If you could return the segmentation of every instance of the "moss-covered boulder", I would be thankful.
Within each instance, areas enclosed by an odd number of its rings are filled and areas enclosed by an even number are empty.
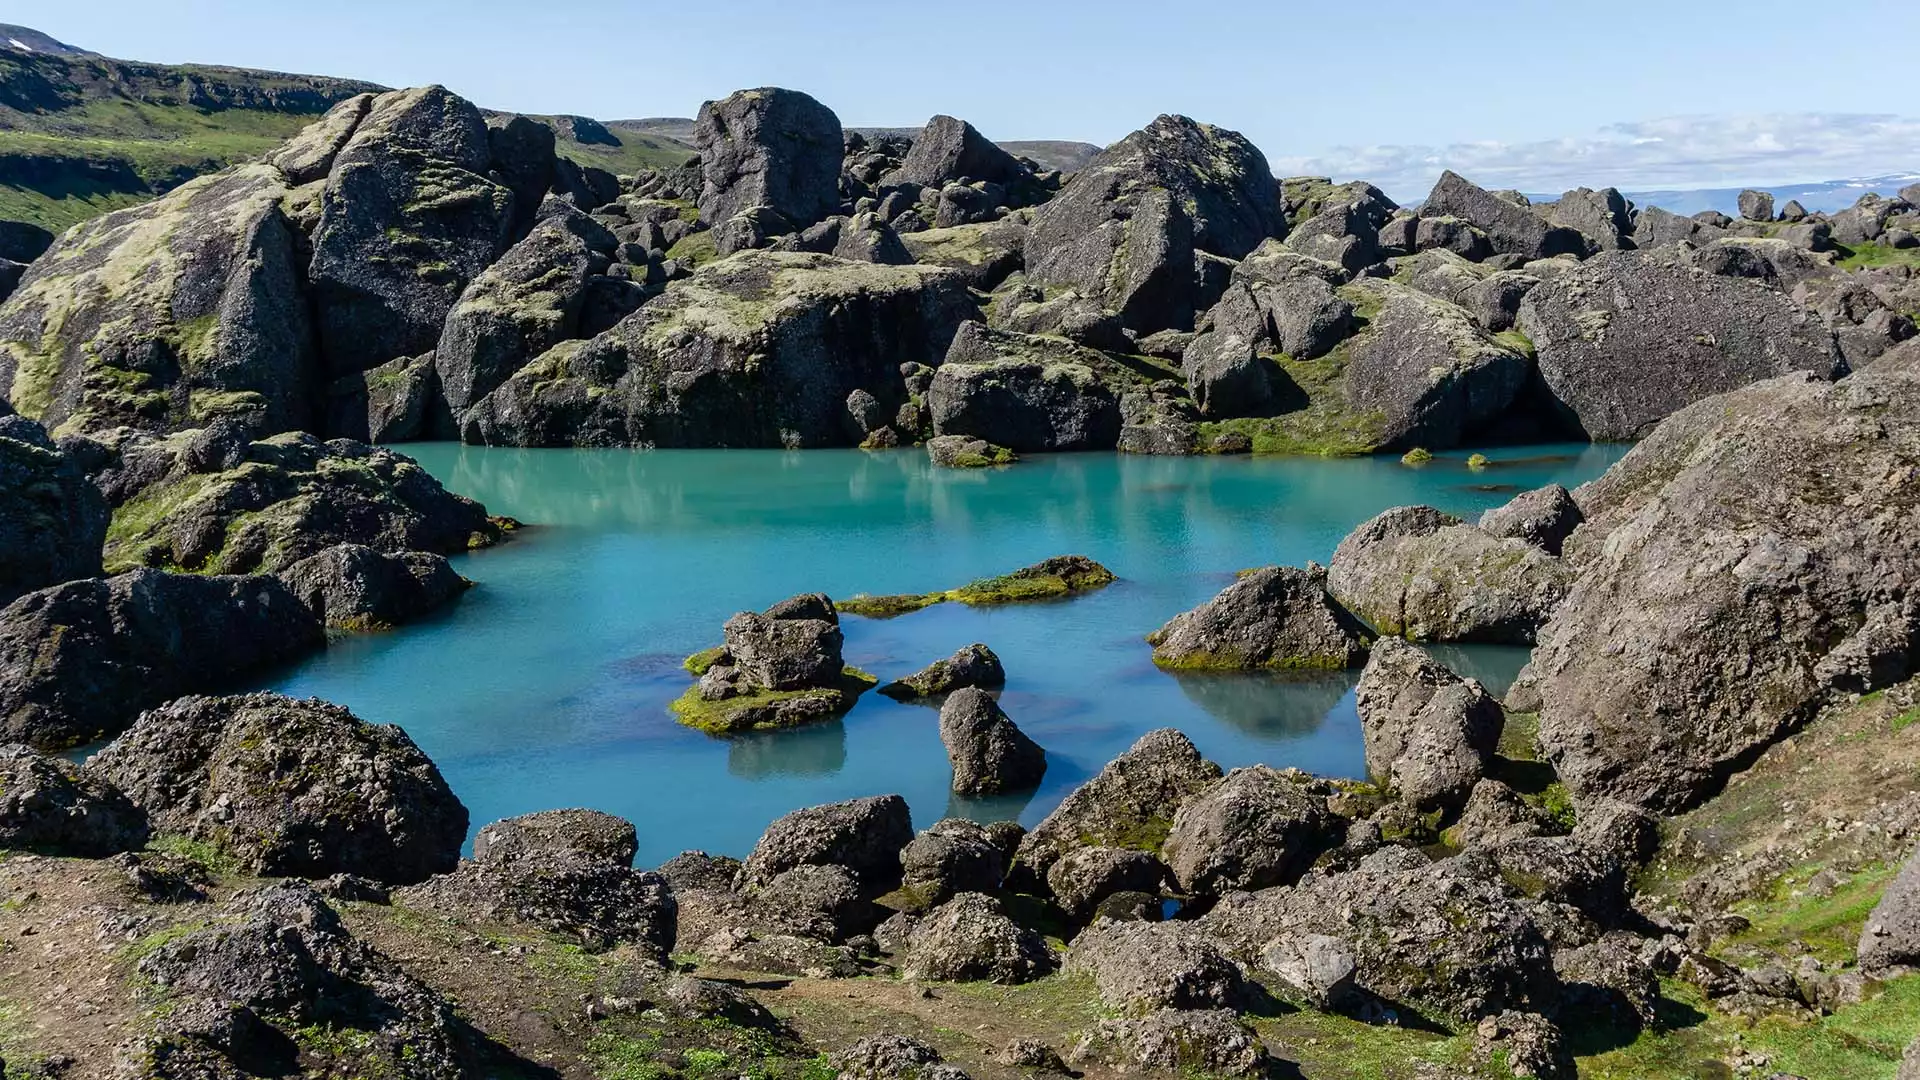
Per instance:
[[[1311,564],[1305,570],[1289,567],[1269,567],[1248,571],[1206,604],[1180,615],[1148,636],[1156,665],[1177,670],[1252,670],[1343,669],[1364,663],[1372,633],[1326,593],[1326,570]]]
[[[1089,846],[1117,847],[1157,854],[1171,827],[1175,813],[1188,800],[1218,782],[1223,776],[1218,766],[1202,757],[1187,737],[1174,729],[1159,729],[1145,735],[1091,779],[1067,795],[1059,807],[1021,839],[1016,860],[1023,869],[1043,879],[1056,861],[1074,850]]]
[[[1532,362],[1517,342],[1500,341],[1478,327],[1464,309],[1415,290],[1370,279],[1346,288],[1367,320],[1365,328],[1346,345],[1345,396],[1353,412],[1379,414],[1381,445],[1396,449],[1412,447],[1449,448],[1490,427],[1519,400],[1531,374]]]
[[[878,680],[844,663],[838,613],[829,597],[807,593],[777,604],[763,612],[740,612],[725,623],[723,646],[690,656],[684,666],[700,680],[671,706],[680,722],[713,735],[794,727],[844,714]]]
[[[301,433],[250,442],[238,434],[209,461],[207,445],[219,431],[180,433],[163,439],[128,433],[100,448],[109,458],[100,475],[117,497],[107,541],[106,566],[111,570],[148,566],[217,573],[276,572],[341,542],[360,544],[388,553],[416,551],[450,555],[493,543],[504,535],[502,524],[489,519],[484,506],[447,491],[410,457],[342,438],[326,442]],[[127,472],[143,473],[140,479],[122,479]]]
[[[927,448],[930,460],[936,466],[959,469],[982,469],[1013,464],[1019,460],[1018,455],[1009,449],[980,439],[959,435],[939,435],[927,441]]]
[[[60,434],[129,425],[159,432],[195,426],[221,416],[241,418],[263,433],[301,428],[310,423],[316,363],[307,306],[301,301],[296,234],[280,207],[290,192],[282,174],[266,164],[250,164],[190,182],[154,202],[106,215],[70,229],[48,253],[35,262],[0,310],[0,388],[18,410]]]
[[[107,520],[106,501],[71,456],[59,449],[36,422],[13,415],[0,400],[0,607],[25,593],[65,581],[99,574]]]
[[[859,595],[837,602],[837,611],[872,618],[888,618],[947,602],[983,607],[1017,603],[1054,600],[1105,587],[1116,580],[1111,571],[1092,559],[1078,555],[1054,556],[1011,573],[977,580],[957,588],[923,594]]]
[[[1261,152],[1238,133],[1176,116],[1163,116],[1107,149],[1035,213],[1026,248],[1028,278],[1043,288],[1071,287],[1120,315],[1128,327],[1142,332],[1191,327],[1195,314],[1210,305],[1219,288],[1208,289],[1200,255],[1238,259],[1283,230],[1279,189]]]
[[[962,276],[935,267],[878,265],[807,253],[749,251],[707,265],[592,341],[566,342],[535,359],[469,411],[461,430],[464,442],[489,444],[789,447],[852,446],[869,436],[847,404],[855,390],[864,391],[890,413],[909,400],[901,365],[939,363],[962,321],[978,316]]]
[[[326,640],[320,623],[278,578],[183,575],[143,569],[114,577],[79,580],[25,595],[0,611],[0,741],[18,741],[46,750],[63,749],[116,734],[131,724],[140,710],[183,694],[216,688],[226,681],[322,647]]]
[[[359,544],[343,544],[325,549],[280,571],[278,575],[329,630],[351,632],[389,629],[450,603],[471,586],[441,555],[415,551],[387,554]]]
[[[944,362],[935,374],[927,398],[935,434],[975,437],[1020,453],[1113,448],[1123,425],[1119,398],[1124,389],[1146,385],[1147,379],[1118,366],[1101,353],[1055,338],[993,330],[977,322],[962,325]]]
[[[950,269],[962,274],[975,288],[994,289],[1023,266],[1028,226],[1020,220],[1009,218],[991,222],[923,230],[901,234],[898,238],[915,262]]]
[[[800,228],[825,218],[840,205],[839,182],[844,145],[841,123],[831,110],[805,93],[781,88],[765,87],[738,91],[721,100],[703,103],[693,131],[704,185],[698,197],[702,219],[717,227],[753,207],[768,207]]]
[[[379,95],[339,150],[328,172],[314,233],[309,271],[321,347],[330,376],[365,370],[402,356],[415,356],[435,348],[448,314],[464,287],[503,252],[510,241],[515,203],[513,191],[489,178],[491,147],[484,118],[471,103],[436,85]]]

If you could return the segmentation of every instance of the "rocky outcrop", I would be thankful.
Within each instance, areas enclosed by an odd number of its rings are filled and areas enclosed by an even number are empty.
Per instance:
[[[588,948],[634,947],[658,963],[664,963],[676,939],[678,909],[666,877],[632,869],[636,834],[630,822],[591,810],[546,811],[485,826],[475,837],[473,858],[398,895],[406,906],[470,917],[517,922],[576,937]]]
[[[1125,922],[1102,919],[1074,938],[1063,969],[1068,973],[1091,976],[1103,1005],[1124,1014],[1140,1016],[1162,1009],[1202,1010],[1240,1007],[1248,990],[1240,971],[1192,923],[1155,923]]]
[[[1516,496],[1505,505],[1485,511],[1478,524],[1481,531],[1498,539],[1518,539],[1558,557],[1565,541],[1585,518],[1569,491],[1559,484],[1550,484]]]
[[[1011,984],[1026,983],[1051,972],[1056,964],[1045,940],[1038,933],[1019,925],[1005,915],[995,899],[976,893],[962,893],[937,907],[917,921],[909,933],[901,973],[908,979]]]
[[[566,342],[536,358],[469,410],[460,435],[466,442],[511,445],[805,447],[858,445],[872,433],[847,408],[851,394],[864,390],[890,414],[908,401],[900,365],[939,363],[961,323],[976,313],[963,276],[937,268],[852,262],[818,254],[756,251],[708,264],[633,315],[591,340]]]
[[[961,274],[974,288],[995,289],[1023,267],[1028,226],[1022,221],[1010,218],[992,222],[925,230],[901,234],[899,240],[914,262],[949,269]],[[1013,325],[1006,329],[1022,329]]]
[[[1871,970],[1920,964],[1920,852],[1916,852],[1888,885],[1867,919],[1857,949],[1857,957],[1862,967]]]
[[[454,866],[468,827],[467,812],[430,761],[398,727],[366,724],[345,709],[315,700],[299,701],[271,693],[224,697],[187,697],[142,714],[131,728],[87,762],[87,769],[114,784],[147,814],[157,829],[187,835],[222,848],[249,874],[321,878],[342,872],[391,883],[410,883]]]
[[[1109,364],[1100,353],[1056,339],[992,330],[977,322],[961,325],[928,390],[927,403],[934,432],[939,436],[960,435],[983,440],[1021,453],[1112,448],[1118,440],[1121,423],[1119,396],[1107,377]]]
[[[1592,241],[1575,229],[1554,225],[1527,206],[1480,188],[1449,170],[1443,172],[1421,207],[1422,216],[1452,216],[1470,224],[1485,233],[1495,253],[1519,255],[1529,260],[1568,254],[1584,256],[1594,250]]]
[[[1009,853],[1001,848],[987,828],[969,820],[953,818],[940,821],[914,838],[900,853],[902,889],[930,908],[964,892],[991,894],[999,890],[1005,875]]]
[[[99,575],[109,515],[104,499],[71,456],[55,446],[38,423],[14,414],[0,401],[0,608],[28,592],[76,579]]]
[[[1326,571],[1312,564],[1305,570],[1276,566],[1243,572],[1236,582],[1203,606],[1176,617],[1148,637],[1156,665],[1177,670],[1285,670],[1354,667],[1364,662],[1371,635],[1363,625],[1326,594]]]
[[[22,850],[88,858],[98,858],[143,847],[150,833],[146,815],[109,782],[62,759],[47,756],[18,744],[0,744],[0,849]]]
[[[1084,1035],[1069,1056],[1076,1063],[1101,1063],[1128,1068],[1143,1068],[1222,1076],[1257,1077],[1265,1074],[1271,1064],[1259,1035],[1232,1009],[1196,1010],[1162,1009],[1136,1019],[1103,1019]]]
[[[991,468],[1015,463],[1019,460],[1018,455],[1008,448],[996,445],[985,440],[961,435],[940,435],[927,440],[926,446],[931,463],[939,467],[968,469]]]
[[[1515,323],[1536,350],[1538,369],[1546,387],[1588,437],[1598,440],[1636,439],[1661,418],[1699,399],[1790,371],[1806,371],[1830,379],[1846,371],[1826,329],[1781,294],[1753,281],[1711,275],[1668,253],[1608,253],[1545,282],[1527,294]]]
[[[1454,809],[1463,805],[1488,768],[1505,723],[1501,707],[1477,681],[1460,678],[1416,647],[1390,637],[1377,643],[1360,680],[1356,696],[1369,774],[1382,786],[1416,807]]]
[[[875,895],[898,882],[901,874],[899,853],[914,838],[908,807],[898,795],[853,800],[797,810],[771,823],[745,862],[739,877],[743,885],[763,886],[782,873],[799,866],[834,865],[844,867]]]
[[[1378,414],[1377,433],[1382,446],[1441,448],[1457,446],[1504,414],[1520,396],[1532,371],[1527,355],[1514,344],[1495,339],[1479,328],[1465,310],[1412,289],[1388,283],[1368,282],[1353,286],[1372,309],[1366,328],[1346,345],[1345,397],[1354,412]]]
[[[577,337],[591,281],[606,268],[618,241],[602,224],[557,201],[522,239],[469,283],[448,315],[434,351],[434,364],[441,394],[450,416],[441,426],[448,435],[456,434],[468,409],[533,359],[564,341]]]
[[[1076,848],[1092,845],[1157,851],[1182,803],[1221,779],[1220,767],[1202,758],[1189,739],[1177,731],[1161,728],[1144,736],[1090,780],[1067,795],[1060,805],[1020,841],[1018,862],[1043,877],[1057,860]]]
[[[1175,814],[1161,852],[1187,895],[1206,896],[1292,884],[1322,851],[1340,842],[1345,830],[1344,822],[1327,807],[1332,786],[1301,773],[1256,766],[1231,771],[1220,784],[1185,802]]]
[[[826,106],[798,91],[769,87],[738,91],[724,99],[702,104],[693,133],[703,179],[699,202],[702,219],[718,227],[753,207],[767,207],[802,228],[832,214],[840,202],[839,185],[844,139],[839,119]]]
[[[423,552],[384,554],[363,545],[345,544],[326,549],[279,572],[278,576],[322,623],[332,630],[355,631],[387,629],[402,624],[452,602],[472,585],[453,570],[444,556]]]
[[[455,554],[494,543],[506,534],[502,524],[489,519],[484,506],[449,492],[410,457],[342,438],[325,443],[307,434],[287,434],[253,442],[231,425],[218,426],[160,441],[129,433],[105,444],[102,480],[115,504],[116,523],[105,557],[109,571],[144,565],[214,573],[278,572],[338,544],[360,544],[388,555],[409,552]]]
[[[952,789],[956,794],[977,795],[1029,790],[1038,786],[1047,768],[1046,752],[1014,724],[988,693],[975,687],[964,687],[948,696],[940,711],[940,735],[953,768]]]
[[[880,693],[901,700],[942,696],[964,688],[997,689],[1006,683],[1006,674],[1000,659],[985,644],[975,643],[959,649],[951,657],[936,661],[916,673],[881,687]]]
[[[1237,260],[1283,229],[1278,188],[1261,153],[1239,134],[1177,116],[1164,116],[1105,150],[1035,214],[1026,249],[1029,280],[1043,287],[1071,287],[1119,315],[1127,326],[1144,333],[1169,328],[1190,328],[1195,314],[1213,305],[1201,266],[1206,255]]]
[[[1429,507],[1401,507],[1386,511],[1359,526],[1337,546],[1326,578],[1332,596],[1383,634],[1419,641],[1480,641],[1530,643],[1572,586],[1574,569],[1523,539],[1498,538]]]
[[[1609,187],[1598,190],[1579,188],[1566,192],[1557,201],[1537,209],[1550,224],[1579,231],[1600,251],[1629,249],[1633,247],[1633,205],[1617,189]]]
[[[280,209],[289,189],[278,170],[255,163],[191,181],[156,201],[96,218],[68,231],[46,256],[36,261],[0,310],[0,392],[22,413],[40,420],[58,435],[125,425],[156,431],[176,430],[230,415],[262,433],[309,427],[317,366],[312,327],[299,291],[300,263],[295,232]]]
[[[81,580],[30,593],[0,611],[0,737],[52,751],[115,735],[129,727],[140,710],[183,694],[207,689],[324,646],[322,625],[278,579],[270,577],[197,576],[138,570],[111,578]]]
[[[514,191],[489,178],[493,152],[484,120],[476,107],[437,85],[379,95],[332,160],[312,237],[312,257],[308,272],[317,319],[319,343],[330,377],[366,370],[403,356],[417,356],[434,348],[450,310],[467,284],[498,258],[510,243],[515,207]]]
[[[831,599],[819,594],[804,594],[781,602],[761,613],[740,612],[725,623],[723,646],[688,659],[687,666],[700,680],[672,705],[681,722],[712,734],[796,726],[843,713],[876,681],[845,664],[838,613]]]
[[[323,430],[328,436],[378,444],[419,440],[430,434],[440,387],[432,353],[416,357],[402,357],[368,370],[341,375],[327,385]]]
[[[949,183],[982,180],[1002,185],[1018,184],[1030,178],[1030,173],[1015,157],[982,135],[970,123],[951,116],[935,115],[921,130],[898,168],[881,179],[884,186],[911,184],[937,189]]]
[[[1905,677],[1912,670],[1914,614],[1905,584],[1920,574],[1912,488],[1902,480],[1920,453],[1904,433],[1920,416],[1920,373],[1870,371],[1830,385],[1804,375],[1777,378],[1699,403],[1674,415],[1578,497],[1588,521],[1567,541],[1567,556],[1582,572],[1540,636],[1530,667],[1541,698],[1541,746],[1577,796],[1610,797],[1669,812],[1695,803],[1760,750],[1796,727],[1831,693],[1863,693]]]

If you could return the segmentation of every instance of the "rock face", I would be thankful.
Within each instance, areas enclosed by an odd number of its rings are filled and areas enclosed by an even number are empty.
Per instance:
[[[469,816],[430,761],[399,728],[367,724],[342,708],[314,700],[298,701],[272,693],[227,697],[187,697],[143,714],[126,733],[88,761],[87,768],[116,785],[160,828],[210,842],[230,853],[248,872],[263,876],[321,877],[345,872],[385,882],[409,883],[455,866]]]
[[[1187,670],[1224,670],[1346,668],[1363,664],[1371,635],[1363,625],[1325,593],[1326,573],[1316,565],[1304,570],[1287,567],[1270,567],[1243,573],[1233,585],[1199,608],[1176,617],[1147,638],[1154,647],[1154,662],[1164,667]]]
[[[1234,770],[1217,786],[1186,802],[1176,813],[1162,850],[1166,861],[1187,894],[1205,896],[1291,884],[1320,852],[1340,841],[1345,823],[1330,811],[1326,800],[1332,789],[1306,775],[1256,766]]]
[[[1667,414],[1702,398],[1791,371],[1807,371],[1828,379],[1846,373],[1831,337],[1819,323],[1781,294],[1751,280],[1713,276],[1670,254],[1608,253],[1545,282],[1528,293],[1515,323],[1535,347],[1539,372],[1549,390],[1588,437],[1598,440],[1635,439]]]
[[[312,329],[300,295],[295,233],[279,207],[289,191],[277,169],[256,163],[189,182],[157,201],[94,219],[70,231],[32,267],[0,310],[0,388],[17,409],[61,434],[127,425],[159,431],[198,426],[217,416],[237,416],[261,432],[298,429],[310,423],[310,390],[317,375]]]
[[[880,692],[894,698],[902,700],[940,696],[965,688],[996,689],[1006,684],[1006,674],[1000,659],[985,644],[975,643],[964,647],[948,658],[936,661],[915,674],[881,687]]]
[[[1529,643],[1572,586],[1574,570],[1526,540],[1497,538],[1427,506],[1389,509],[1355,529],[1336,549],[1327,577],[1332,596],[1385,635],[1424,641],[1479,641]]]
[[[986,691],[969,686],[950,694],[940,711],[940,733],[953,768],[952,790],[957,794],[977,795],[1029,790],[1037,786],[1046,772],[1046,752],[1015,725]]]
[[[1057,339],[991,330],[976,322],[961,325],[942,364],[935,372],[926,398],[934,432],[939,436],[958,435],[982,439],[1020,453],[1108,449],[1117,444],[1122,420],[1118,393],[1100,376],[1107,362],[1099,353]]]
[[[1584,515],[1568,491],[1559,484],[1551,484],[1516,496],[1505,505],[1484,512],[1478,525],[1482,532],[1499,539],[1519,539],[1554,556],[1560,555],[1565,541],[1584,519]]]
[[[439,387],[450,416],[447,434],[455,433],[467,410],[514,374],[530,360],[566,340],[579,336],[581,316],[596,269],[603,269],[619,241],[599,222],[558,202],[522,239],[468,284],[448,316],[433,354]]]
[[[1484,861],[1454,859],[1435,864],[1407,849],[1391,845],[1368,856],[1349,871],[1310,874],[1294,887],[1228,895],[1198,925],[1225,945],[1230,956],[1252,964],[1275,938],[1320,934],[1343,943],[1356,963],[1355,985],[1372,995],[1408,1006],[1434,1018],[1466,1023],[1509,1007],[1545,1006],[1557,996],[1547,939]]]
[[[112,578],[76,581],[26,595],[0,611],[0,736],[50,751],[121,733],[143,709],[324,646],[322,625],[278,579],[267,577],[207,577],[138,570]]]
[[[1349,342],[1345,394],[1353,411],[1378,414],[1378,437],[1383,447],[1455,447],[1507,411],[1523,390],[1531,370],[1527,357],[1513,346],[1497,341],[1476,326],[1465,309],[1402,286],[1370,283],[1359,288],[1379,304],[1365,330]]]
[[[1920,963],[1920,852],[1916,852],[1887,887],[1867,920],[1857,950],[1858,959],[1862,967],[1871,970]]]
[[[0,608],[27,592],[75,579],[96,576],[101,572],[101,556],[109,515],[103,497],[72,458],[53,444],[38,423],[16,415],[0,404]]]
[[[978,132],[971,124],[951,116],[937,115],[930,119],[913,141],[911,148],[896,170],[881,179],[884,186],[911,184],[938,189],[946,184],[968,180],[983,180],[1003,185],[1015,184],[1028,178],[1028,171],[1016,158]]]
[[[1524,205],[1478,187],[1449,170],[1444,172],[1421,207],[1422,216],[1452,216],[1468,223],[1485,233],[1495,253],[1519,255],[1530,260],[1569,254],[1583,256],[1591,252],[1591,242],[1577,230],[1553,225]]]
[[[740,90],[722,100],[701,105],[693,137],[700,154],[703,187],[698,201],[702,218],[717,226],[754,207],[768,207],[802,228],[829,215],[838,207],[843,145],[842,127],[832,111],[804,93],[778,88]]]
[[[1202,254],[1237,260],[1283,229],[1278,188],[1261,153],[1239,134],[1177,116],[1163,116],[1104,151],[1036,214],[1026,247],[1029,280],[1042,287],[1071,287],[1119,315],[1128,327],[1144,332],[1191,327],[1195,313],[1212,305],[1199,266]]]
[[[933,910],[915,924],[909,935],[902,973],[908,979],[952,981],[984,981],[1002,984],[1025,983],[1053,971],[1054,958],[1044,939],[1038,933],[1012,922],[991,897],[975,893],[962,893]]]
[[[45,756],[25,746],[0,744],[0,849],[27,850],[87,858],[98,858],[143,847],[149,836],[147,816],[110,783],[59,758]]]
[[[863,886],[877,894],[900,879],[899,852],[914,838],[907,803],[896,794],[848,801],[798,810],[777,820],[764,833],[741,869],[742,884],[764,885],[783,872],[806,865],[839,865],[853,872]]]
[[[1046,883],[1060,907],[1073,919],[1084,922],[1092,920],[1104,901],[1118,893],[1140,894],[1156,899],[1168,883],[1169,870],[1160,860],[1145,852],[1114,847],[1082,847],[1070,851],[1053,863],[1046,873]]]
[[[1070,793],[1052,813],[1021,840],[1018,853],[1019,863],[1044,876],[1055,861],[1078,847],[1093,845],[1157,851],[1179,806],[1220,779],[1220,767],[1202,758],[1189,739],[1171,728],[1150,732],[1093,778]]]
[[[278,575],[318,620],[333,630],[374,630],[394,627],[452,602],[472,584],[453,571],[444,556],[423,552],[407,552],[390,556],[359,544],[332,547],[290,566]]]
[[[1505,723],[1499,704],[1475,681],[1460,678],[1416,647],[1394,638],[1378,642],[1358,685],[1357,700],[1369,773],[1383,786],[1398,793],[1403,800],[1421,808],[1456,808],[1464,804],[1490,763]]]
[[[1633,205],[1616,188],[1597,189],[1580,188],[1567,192],[1544,211],[1550,224],[1578,230],[1600,250],[1619,250],[1633,248]]]
[[[216,573],[277,572],[338,544],[360,544],[384,553],[423,552],[454,554],[495,542],[505,533],[480,504],[451,493],[409,457],[349,440],[323,442],[307,434],[285,434],[254,442],[231,426],[219,425],[158,443],[137,435],[111,447],[112,461],[103,477],[121,520],[105,555],[109,570],[146,565]],[[150,470],[159,475],[144,483],[138,476]]]
[[[450,310],[464,288],[508,247],[515,208],[514,192],[489,178],[491,146],[485,123],[477,107],[436,85],[379,95],[333,159],[312,238],[312,258],[308,273],[316,310],[319,341],[330,376],[365,370],[402,356],[417,356],[434,348]]]
[[[588,341],[566,342],[534,359],[470,410],[460,433],[466,442],[515,445],[773,447],[851,446],[870,435],[848,411],[849,396],[861,389],[891,413],[908,401],[900,365],[939,363],[961,322],[977,315],[963,275],[933,267],[880,265],[815,254],[756,250],[709,264],[612,328]]]
[[[1588,520],[1567,544],[1581,575],[1541,635],[1531,666],[1541,696],[1541,745],[1575,795],[1612,797],[1668,812],[1695,803],[1751,755],[1797,726],[1831,693],[1864,692],[1905,677],[1912,669],[1914,616],[1905,586],[1920,570],[1915,493],[1902,479],[1920,460],[1908,426],[1920,418],[1920,373],[1874,370],[1829,385],[1803,375],[1774,379],[1697,404],[1672,416],[1580,496]]]

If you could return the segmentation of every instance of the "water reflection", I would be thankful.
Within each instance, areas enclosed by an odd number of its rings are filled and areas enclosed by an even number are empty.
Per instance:
[[[962,818],[985,824],[1001,821],[1018,821],[1040,788],[1023,792],[986,796],[968,796],[950,792],[944,818]]]
[[[759,732],[737,736],[728,740],[728,773],[741,779],[760,780],[781,777],[830,777],[845,768],[848,758],[845,722],[836,720],[783,731]]]
[[[1428,644],[1422,646],[1434,659],[1459,675],[1480,681],[1494,697],[1503,697],[1532,653],[1528,647],[1476,644]]]
[[[1351,671],[1303,674],[1177,673],[1172,675],[1184,695],[1207,713],[1249,735],[1266,740],[1281,740],[1305,737],[1316,733],[1357,683],[1359,672]]]

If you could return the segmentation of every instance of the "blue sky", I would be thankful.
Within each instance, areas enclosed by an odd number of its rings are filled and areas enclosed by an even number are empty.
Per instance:
[[[1856,0],[1828,17],[1802,0],[1629,0],[1603,5],[1544,0],[1176,3],[971,0],[961,3],[604,0],[599,3],[400,0],[289,4],[259,0],[63,0],[6,5],[0,16],[108,55],[173,62],[213,62],[359,77],[394,86],[440,82],[488,107],[611,117],[692,114],[701,101],[743,86],[784,85],[812,92],[851,125],[912,125],[939,111],[968,118],[992,138],[1112,141],[1167,111],[1244,131],[1283,173],[1307,171],[1373,179],[1398,196],[1417,197],[1443,165],[1492,185],[1551,191],[1578,183],[1643,188],[1773,183],[1920,169],[1920,100],[1895,57],[1915,22],[1913,0]]]

